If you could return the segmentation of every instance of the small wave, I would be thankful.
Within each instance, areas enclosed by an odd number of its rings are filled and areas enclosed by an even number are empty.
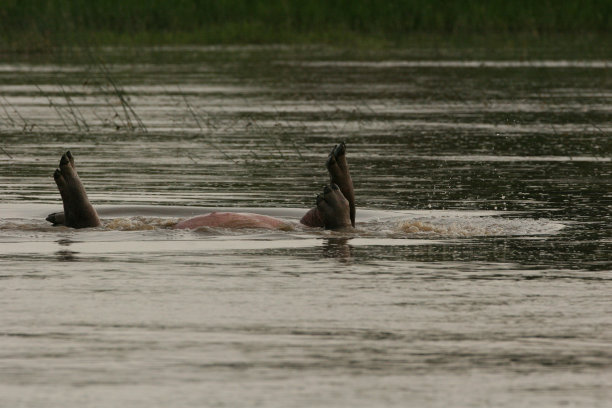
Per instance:
[[[68,229],[68,227],[58,226],[54,226],[45,221],[19,220],[2,220],[0,223],[0,230],[5,231],[27,231],[40,232],[55,231],[59,228],[63,228]]]

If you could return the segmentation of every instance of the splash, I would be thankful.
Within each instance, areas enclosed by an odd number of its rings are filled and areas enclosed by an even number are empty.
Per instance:
[[[417,238],[445,238],[464,237],[553,235],[566,227],[566,223],[540,218],[519,217],[519,213],[512,213],[495,211],[427,210],[394,211],[365,209],[358,212],[357,230],[347,235],[356,236],[399,236]],[[195,214],[207,214],[212,210],[223,211],[249,212],[279,218],[284,221],[276,230],[287,232],[301,231],[310,234],[315,233],[319,230],[303,227],[295,221],[303,214],[304,209],[266,208],[218,208],[196,207],[134,206],[101,206],[99,213],[102,218],[102,226],[90,230],[105,231],[150,231],[171,229],[180,221],[191,217]],[[44,215],[56,209],[52,206],[33,204],[17,206],[11,205],[0,206],[1,211],[7,218],[0,218],[0,229],[4,235],[19,231],[37,233],[75,231],[70,228],[62,226],[53,226],[44,220]],[[217,235],[237,235],[244,234],[246,230],[255,230],[252,226],[235,224],[229,228],[213,227],[204,227],[197,229],[198,233]]]
[[[147,217],[137,216],[135,217],[129,217],[115,218],[108,220],[103,220],[103,226],[105,229],[122,231],[142,231],[153,230],[162,228],[165,229],[173,227],[179,219],[173,218]]]
[[[428,222],[412,220],[400,223],[399,227],[400,231],[410,234],[423,234],[445,236],[463,236],[486,235],[490,235],[488,232],[480,228],[476,228],[468,226],[458,226],[455,222],[449,225],[435,224]]]
[[[565,227],[563,224],[545,219],[535,219],[521,218],[507,219],[499,217],[471,217],[449,217],[437,218],[404,220],[399,222],[397,229],[401,232],[413,235],[420,235],[446,237],[467,237],[490,236],[529,235],[542,235],[555,234]]]

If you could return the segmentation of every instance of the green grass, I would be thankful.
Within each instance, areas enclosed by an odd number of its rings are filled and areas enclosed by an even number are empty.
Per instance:
[[[237,44],[269,43],[386,44],[401,45],[417,37],[431,34],[435,38],[502,36],[510,38],[517,35],[534,39],[559,35],[593,35],[603,39],[609,37],[612,19],[612,2],[605,0],[402,0],[173,0],[1,0],[0,5],[0,48],[7,50],[44,50],[54,47],[95,44],[139,45],[144,44]]]

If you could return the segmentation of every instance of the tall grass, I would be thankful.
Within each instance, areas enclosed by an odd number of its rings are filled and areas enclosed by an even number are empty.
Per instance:
[[[501,34],[527,33],[531,35],[595,33],[601,35],[609,35],[612,21],[612,2],[606,0],[339,0],[1,0],[0,5],[0,46],[22,43],[42,46],[74,44],[88,37],[105,43],[120,42],[147,43],[161,39],[165,42],[230,43],[341,41],[343,36],[360,35],[399,41],[405,36],[414,33],[434,33],[444,35]]]

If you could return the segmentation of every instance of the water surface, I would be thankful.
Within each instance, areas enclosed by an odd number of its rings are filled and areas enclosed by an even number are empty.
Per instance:
[[[211,48],[149,49],[133,55],[113,48],[98,56],[74,55],[51,61],[14,57],[0,63],[0,282],[0,406],[112,407],[223,406],[406,406],[425,407],[606,406],[612,397],[612,286],[610,61],[569,58],[536,61],[423,58],[408,51],[360,55],[325,49]],[[357,198],[358,232],[339,233],[296,227],[281,231],[203,229],[195,232],[169,229],[176,220],[215,209],[271,214],[295,223],[327,181],[323,160],[339,140],[346,141]],[[51,176],[63,151],[73,151],[79,172],[103,220],[103,227],[78,231],[49,225],[43,218],[62,206]]]

